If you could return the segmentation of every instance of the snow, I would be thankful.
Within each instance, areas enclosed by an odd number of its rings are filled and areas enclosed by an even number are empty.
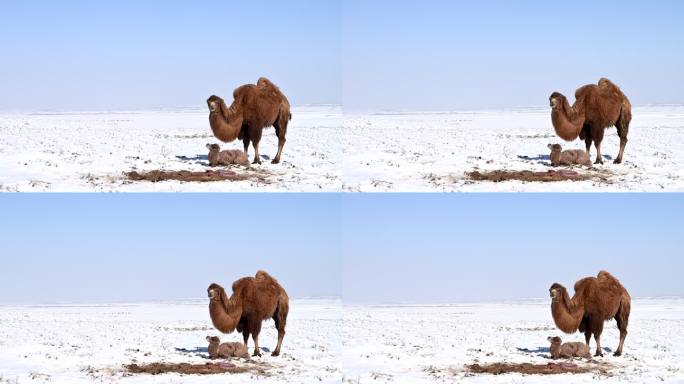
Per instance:
[[[341,176],[338,168],[340,151],[336,147],[337,137],[342,131],[342,115],[340,106],[307,106],[293,109],[281,163],[277,165],[269,164],[277,150],[277,139],[274,128],[266,128],[260,144],[260,153],[271,158],[252,168],[272,173],[268,178],[271,183],[259,183],[250,180],[213,182],[207,183],[169,181],[154,183],[144,181],[134,182],[126,180],[123,173],[131,171],[172,170],[204,171],[208,169],[206,143],[220,143],[222,149],[242,149],[242,142],[222,143],[215,138],[210,130],[206,108],[147,111],[125,111],[78,113],[0,113],[0,191],[49,191],[53,192],[108,191],[150,192],[158,191],[207,192],[239,191],[244,192],[275,191],[338,191],[341,186]],[[250,145],[249,153],[251,162],[254,152]],[[176,156],[186,157],[193,160],[183,160]],[[232,168],[241,173],[244,168]]]
[[[609,377],[592,374],[566,374],[545,376],[513,374],[497,375],[465,373],[464,364],[482,364],[498,362],[547,364],[549,359],[547,336],[558,335],[565,341],[585,341],[581,334],[565,335],[556,328],[550,314],[549,300],[529,300],[498,303],[474,303],[447,305],[344,305],[343,364],[346,383],[372,383],[395,382],[400,383],[445,382],[484,383],[588,383],[592,382],[621,383],[684,382],[684,298],[634,299],[623,357],[612,357],[612,350],[618,345],[619,335],[614,321],[605,323],[601,346],[610,350],[596,360],[613,365]],[[576,364],[585,365],[594,363],[576,360]],[[591,347],[594,352],[595,344],[592,340]]]
[[[208,375],[161,374],[155,376],[125,373],[121,365],[133,363],[173,362],[206,363],[206,335],[219,335],[209,319],[206,299],[148,303],[81,305],[0,305],[0,383],[48,382],[53,383],[119,382],[198,383],[284,382],[405,383],[439,382],[494,383],[588,383],[593,382],[626,383],[684,382],[684,298],[646,298],[634,300],[623,357],[614,357],[611,353],[618,343],[618,333],[614,321],[606,322],[602,339],[605,355],[593,361],[574,360],[580,366],[602,363],[610,365],[609,376],[590,373],[543,376],[514,374],[492,375],[467,373],[463,365],[475,363],[483,364],[497,362],[546,364],[549,360],[547,336],[558,335],[565,341],[584,341],[581,334],[563,335],[553,324],[548,300],[525,300],[491,303],[392,305],[343,304],[341,299],[293,299],[281,356],[273,357],[266,353],[254,362],[265,367],[270,375],[256,377],[251,373]],[[271,320],[262,327],[261,346],[272,350],[278,337]],[[222,341],[241,341],[240,334],[221,335]],[[237,365],[252,364],[238,359]]]
[[[89,383],[94,381],[132,383],[154,382],[161,383],[243,383],[253,380],[252,373],[207,375],[203,376],[171,374],[155,375],[133,375],[123,372],[122,364],[162,362],[206,363],[206,335],[219,335],[222,341],[243,341],[240,334],[222,335],[212,327],[206,299],[157,303],[30,306],[0,305],[0,383],[48,382],[53,383]],[[341,373],[339,331],[342,320],[340,299],[292,299],[281,356],[273,358],[268,352],[254,359],[255,363],[266,365],[270,376],[257,378],[264,383],[298,383],[341,382]],[[264,322],[260,338],[260,346],[273,350],[278,337],[272,320]],[[248,363],[240,360],[234,363],[240,366]],[[250,338],[250,351],[254,346]]]
[[[491,111],[362,113],[345,111],[339,106],[308,106],[294,108],[281,165],[272,165],[268,160],[252,169],[268,173],[267,183],[251,180],[202,183],[169,181],[156,183],[126,180],[123,173],[133,170],[207,170],[206,161],[196,157],[206,155],[205,143],[217,142],[209,128],[207,111],[203,108],[144,111],[37,113],[0,113],[0,191],[121,191],[240,192],[279,191],[298,192],[335,191],[417,192],[422,191],[532,191],[536,192],[607,191],[684,191],[684,106],[635,107],[623,165],[614,165],[611,160],[618,152],[619,140],[613,127],[607,130],[602,149],[607,158],[605,164],[594,167],[595,172],[609,174],[609,182],[591,181],[568,181],[548,183],[511,181],[499,183],[470,181],[464,173],[476,170],[549,170],[547,143],[560,143],[567,149],[584,149],[583,142],[564,143],[553,131],[548,107]],[[273,128],[266,128],[261,145],[261,154],[273,157],[278,146]],[[222,144],[222,149],[242,149],[242,142]],[[182,160],[176,156],[184,156],[194,160]],[[247,172],[242,168],[232,168],[238,172]]]
[[[548,183],[511,181],[499,183],[470,181],[464,174],[476,170],[519,170],[546,171],[550,169],[548,143],[559,143],[566,149],[584,149],[584,143],[578,140],[568,143],[557,137],[551,124],[550,108],[534,108],[490,111],[353,113],[345,111],[344,117],[343,170],[345,191],[370,191],[423,192],[445,191],[490,192],[514,191],[519,192],[664,191],[684,191],[684,106],[635,107],[624,159],[621,165],[612,165],[612,159],[618,154],[619,142],[615,128],[607,128],[602,147],[602,155],[609,156],[604,165],[595,166],[596,171],[611,173],[610,183],[591,181],[568,181]],[[593,161],[596,152],[592,146],[591,152]]]

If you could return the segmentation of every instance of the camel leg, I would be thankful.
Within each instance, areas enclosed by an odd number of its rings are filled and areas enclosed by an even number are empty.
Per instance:
[[[249,331],[245,330],[243,332],[243,340],[245,348],[248,349],[248,345]]]
[[[261,354],[258,341],[258,337],[260,332],[261,326],[261,322],[262,321],[258,320],[253,323],[253,325],[251,328],[252,337],[255,345],[253,355],[251,356],[261,356]]]
[[[595,164],[603,164],[603,161],[601,153],[601,145],[604,134],[604,130],[605,129],[602,128],[598,129],[594,129],[593,132],[593,139],[594,143],[597,153],[596,157]]]
[[[624,344],[624,342],[628,332],[627,331],[628,320],[630,311],[630,305],[623,302],[619,310],[615,317],[620,334],[620,338],[619,345],[617,349],[614,354],[614,356],[621,356]]]
[[[620,147],[619,152],[617,157],[614,161],[615,164],[620,164],[622,161],[624,150],[628,141],[627,137],[629,126],[629,122],[623,121],[622,116],[616,125],[618,131],[618,135],[620,139]]]
[[[285,325],[286,319],[277,312],[273,317],[274,322],[276,327],[278,331],[278,339],[276,348],[272,354],[272,356],[279,356],[281,348],[285,333]]]
[[[244,153],[246,158],[247,157],[248,159],[248,149],[250,142],[250,140],[248,136],[245,136],[243,139]]]
[[[252,145],[255,151],[255,154],[254,159],[252,163],[255,164],[260,164],[262,163],[260,158],[259,149],[259,144],[261,137],[262,133],[262,129],[256,129],[251,136]]]
[[[276,156],[272,161],[273,164],[278,164],[280,161],[282,151],[286,141],[286,134],[288,122],[286,119],[279,117],[277,121],[273,124],[276,131],[276,134],[278,138],[278,148]]]
[[[259,153],[259,142],[255,141],[252,144],[255,151],[255,155],[252,164],[262,164]]]
[[[588,135],[585,139],[586,151],[588,156],[590,156],[590,148],[592,144],[592,138],[589,136]]]
[[[596,343],[596,351],[595,356],[603,356],[603,353],[601,347],[600,338],[602,333],[603,325],[603,320],[599,318],[598,320],[592,321],[592,329]]]
[[[583,333],[585,334],[585,339],[587,347],[590,347],[591,331],[592,330],[587,330]]]

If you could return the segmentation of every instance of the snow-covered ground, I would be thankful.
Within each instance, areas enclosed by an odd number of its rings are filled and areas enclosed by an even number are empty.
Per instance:
[[[123,364],[162,362],[208,363],[205,336],[220,335],[212,326],[208,313],[207,300],[173,302],[99,305],[21,306],[0,306],[0,383],[81,383],[104,382],[141,383],[241,383],[257,381],[251,373],[204,375],[188,375],[170,374],[154,375],[124,373]],[[263,368],[268,374],[257,378],[262,383],[299,383],[340,382],[342,377],[340,331],[342,324],[341,301],[337,299],[292,300],[281,356],[273,358],[268,352],[253,360],[255,364]],[[260,346],[273,350],[278,336],[271,320],[264,323],[260,337]],[[241,335],[221,335],[222,341],[241,341]],[[238,366],[253,364],[239,361]]]
[[[85,113],[0,113],[0,191],[199,191],[239,191],[248,192],[271,191],[339,191],[341,187],[339,136],[342,131],[342,115],[340,106],[293,107],[293,118],[288,128],[287,140],[280,165],[269,164],[278,149],[274,128],[266,128],[260,146],[260,153],[271,158],[253,169],[267,173],[267,183],[251,181],[193,182],[168,181],[156,183],[126,180],[123,172],[154,170],[175,170],[203,171],[208,170],[206,143],[220,143],[210,131],[207,108],[150,111]],[[228,144],[221,143],[223,149],[242,149],[242,142],[236,141]],[[236,172],[251,172],[239,167]],[[250,161],[254,153],[250,145]]]
[[[547,143],[560,142],[567,149],[584,147],[582,142],[564,143],[553,132],[548,108],[469,112],[365,113],[343,112],[340,106],[294,107],[281,165],[273,165],[268,161],[249,170],[234,168],[237,172],[265,176],[265,182],[253,180],[212,182],[206,183],[169,181],[156,183],[127,180],[122,173],[130,171],[167,170],[206,171],[206,142],[218,142],[210,132],[206,109],[179,109],[156,111],[86,113],[0,113],[0,191],[293,191],[382,191],[403,192],[426,191],[684,191],[684,106],[635,107],[623,165],[612,165],[612,157],[617,154],[619,143],[614,127],[607,130],[603,145],[606,163],[589,171],[607,176],[609,181],[520,182],[516,181],[497,183],[469,180],[464,174],[471,171],[504,170],[547,171],[549,167]],[[278,146],[273,128],[266,128],[260,154],[273,157]],[[222,145],[224,149],[242,149],[241,141]]]
[[[614,320],[605,324],[601,346],[612,350],[596,360],[611,365],[610,376],[590,374],[565,374],[544,376],[513,374],[495,375],[465,373],[464,364],[501,362],[547,364],[549,360],[547,336],[558,335],[565,341],[583,341],[583,334],[565,335],[554,327],[548,300],[534,300],[499,303],[482,303],[447,305],[386,306],[344,305],[343,359],[344,383],[376,383],[389,382],[410,383],[433,382],[496,383],[586,383],[591,382],[626,383],[684,382],[684,298],[634,300],[623,357],[612,357],[612,351],[618,344],[619,335]],[[596,363],[574,361],[581,366]]]
[[[566,143],[556,136],[551,123],[549,108],[490,111],[426,113],[351,113],[345,110],[344,119],[345,131],[342,137],[343,164],[342,171],[345,191],[536,191],[540,192],[595,191],[684,191],[684,106],[635,107],[623,164],[615,165],[611,163],[620,146],[615,127],[607,129],[601,153],[610,157],[605,164],[595,167],[597,172],[608,172],[610,183],[568,181],[548,183],[514,181],[497,183],[472,181],[464,176],[465,172],[496,170],[520,170],[543,171],[550,169],[549,165],[547,143],[560,143],[567,149],[584,149],[584,142]],[[596,152],[592,146],[592,161]]]

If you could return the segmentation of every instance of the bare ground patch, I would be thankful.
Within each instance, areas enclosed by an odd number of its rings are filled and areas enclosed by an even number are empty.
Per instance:
[[[591,373],[600,374],[606,376],[610,375],[609,370],[610,366],[606,364],[579,365],[572,363],[563,362],[559,363],[554,363],[550,362],[545,364],[517,363],[502,363],[480,364],[471,364],[465,366],[467,372],[478,374],[490,374],[497,375],[511,373],[518,373],[530,375],[541,375],[562,374],[569,373],[574,374]]]
[[[261,376],[270,376],[266,365],[247,364],[239,366],[228,362],[218,362],[216,363],[193,364],[187,363],[154,363],[138,365],[134,364],[123,365],[126,372],[134,374],[148,374],[155,375],[167,373],[192,374],[195,375],[220,374],[228,373],[232,374],[249,373]]]
[[[610,174],[606,172],[597,172],[593,171],[585,172],[570,170],[527,171],[529,170],[516,171],[510,170],[494,170],[492,171],[478,171],[466,172],[466,177],[475,181],[486,181],[497,182],[512,181],[535,182],[545,182],[574,181],[584,181],[589,180],[607,183],[611,182],[609,178]]]
[[[247,180],[254,181],[266,184],[270,184],[268,177],[270,173],[262,170],[258,171],[234,172],[236,171],[225,169],[219,169],[217,170],[195,171],[178,171],[156,170],[141,172],[135,171],[125,172],[124,175],[128,180],[135,181],[161,182],[170,180],[186,182],[204,182],[227,181],[242,181]]]

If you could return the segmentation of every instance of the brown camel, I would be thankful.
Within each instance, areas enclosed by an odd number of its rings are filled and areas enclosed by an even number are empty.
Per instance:
[[[625,147],[628,141],[627,137],[631,120],[631,105],[629,101],[619,88],[608,79],[602,78],[597,85],[592,84],[586,85],[576,90],[575,95],[576,102],[571,107],[566,97],[555,91],[549,98],[552,111],[552,122],[557,135],[568,142],[578,138],[585,141],[587,155],[593,140],[597,151],[596,163],[603,163],[601,152],[601,144],[606,128],[612,126],[616,126],[620,140],[620,148],[619,153],[614,163],[618,164],[622,162]]]
[[[285,332],[286,321],[289,309],[289,300],[286,292],[273,277],[263,271],[258,271],[254,277],[245,277],[235,281],[232,285],[232,295],[228,297],[223,287],[213,282],[207,290],[210,299],[209,308],[211,320],[216,329],[223,333],[230,333],[236,330],[242,333],[246,348],[250,333],[255,343],[253,356],[261,356],[258,342],[258,338],[263,320],[272,318],[278,331],[278,339],[277,346],[271,355],[278,356],[280,351]]]
[[[245,157],[248,153],[248,147],[251,140],[255,153],[253,163],[261,164],[259,153],[259,143],[261,139],[263,128],[271,126],[275,128],[278,139],[278,151],[272,163],[277,165],[280,161],[281,155],[286,139],[287,126],[291,118],[290,105],[288,100],[274,83],[263,77],[258,80],[256,85],[248,84],[241,86],[234,90],[233,95],[234,100],[230,107],[227,107],[223,99],[214,95],[210,96],[207,101],[210,112],[209,119],[210,125],[215,137],[224,142],[229,142],[239,139],[243,140]]]
[[[586,277],[576,282],[574,287],[575,293],[571,299],[566,288],[556,282],[550,287],[551,305],[552,316],[557,327],[565,333],[584,332],[588,347],[592,332],[596,341],[596,356],[603,356],[600,343],[600,338],[603,328],[604,322],[613,318],[616,320],[620,335],[619,345],[614,355],[620,357],[626,336],[631,304],[631,298],[627,291],[616,278],[606,271],[601,271],[596,278],[592,277]]]

